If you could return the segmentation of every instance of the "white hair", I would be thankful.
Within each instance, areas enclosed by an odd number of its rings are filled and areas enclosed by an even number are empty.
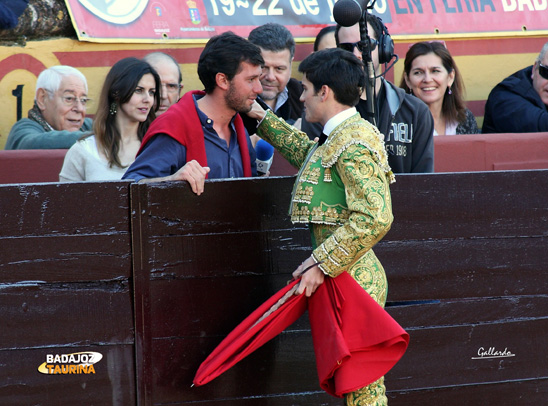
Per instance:
[[[168,54],[161,52],[153,52],[146,55],[142,58],[145,62],[149,63],[152,67],[162,65],[160,64],[171,61],[176,68],[178,73],[178,79],[181,84],[183,79],[181,70],[179,64],[176,59],[172,56]]]
[[[83,82],[87,94],[88,88],[87,81],[84,75],[78,70],[70,66],[63,65],[59,65],[48,68],[41,72],[37,79],[35,98],[37,97],[38,89],[42,88],[52,93],[52,94],[58,91],[64,78],[71,76],[75,76],[81,79]]]

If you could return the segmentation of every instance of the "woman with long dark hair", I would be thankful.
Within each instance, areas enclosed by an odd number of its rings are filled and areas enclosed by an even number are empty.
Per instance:
[[[121,179],[127,168],[134,160],[141,144],[142,139],[150,124],[155,118],[155,112],[160,104],[160,95],[161,83],[159,75],[148,63],[133,57],[129,57],[116,62],[108,73],[102,89],[93,125],[93,132],[84,136],[68,150],[60,175],[60,181],[92,181]]]
[[[404,70],[401,81],[400,87],[413,94],[427,104],[434,119],[434,135],[474,134],[480,132],[473,114],[466,107],[464,99],[464,85],[460,74],[454,60],[443,42],[436,41],[420,42],[411,45],[405,57]]]

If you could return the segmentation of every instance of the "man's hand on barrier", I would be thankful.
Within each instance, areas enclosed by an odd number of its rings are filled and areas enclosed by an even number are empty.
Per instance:
[[[209,173],[210,169],[209,167],[203,167],[195,160],[193,160],[188,162],[174,174],[171,176],[171,180],[186,181],[190,184],[192,190],[195,194],[200,195],[204,190],[204,185],[207,173]]]

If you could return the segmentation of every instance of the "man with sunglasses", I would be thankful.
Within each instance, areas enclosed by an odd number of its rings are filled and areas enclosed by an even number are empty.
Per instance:
[[[388,55],[383,51],[383,56],[379,59],[379,49],[385,41],[391,40],[380,18],[368,13],[366,18],[370,40],[371,56],[376,77],[374,90],[375,95],[376,125],[385,138],[385,146],[388,153],[388,161],[394,173],[426,173],[433,172],[434,168],[433,118],[427,106],[419,99],[406,93],[385,79],[381,74],[381,64],[390,62],[385,59],[392,59],[392,55]],[[360,59],[362,59],[359,24],[349,27],[336,26],[335,37],[338,48],[351,52]],[[318,137],[321,132],[317,127],[303,119],[302,130],[306,132],[311,139]],[[363,118],[367,118],[368,110],[365,91],[356,108]]]
[[[485,112],[482,133],[513,133],[544,132],[548,131],[548,41],[543,47],[533,65],[523,69],[506,78],[491,91],[485,106]]]
[[[28,113],[28,118],[24,118],[15,123],[10,131],[6,144],[5,149],[68,149],[82,136],[84,131],[91,131],[93,121],[89,118],[85,118],[88,99],[88,88],[85,76],[75,68],[68,66],[53,66],[41,72],[37,79],[34,106]]]

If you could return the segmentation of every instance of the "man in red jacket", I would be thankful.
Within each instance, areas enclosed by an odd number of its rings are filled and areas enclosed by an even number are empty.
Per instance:
[[[256,160],[255,153],[239,113],[248,112],[257,97],[262,91],[260,78],[264,62],[259,48],[245,39],[229,31],[211,38],[205,46],[198,63],[198,74],[204,86],[204,91],[194,91],[186,93],[181,99],[153,122],[143,139],[142,146],[135,161],[122,178],[143,182],[181,180],[188,181],[192,189],[198,195],[203,192],[205,178],[226,178],[247,177],[256,175]]]

